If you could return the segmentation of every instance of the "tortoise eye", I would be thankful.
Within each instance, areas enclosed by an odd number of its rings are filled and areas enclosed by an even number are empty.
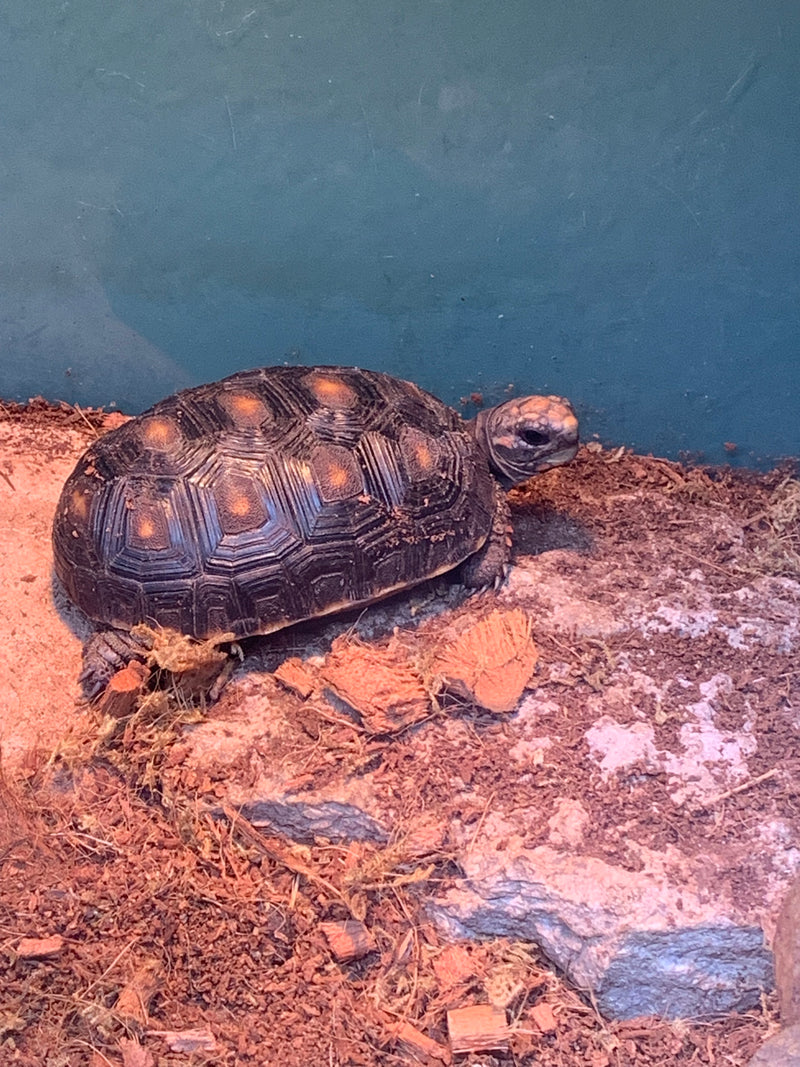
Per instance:
[[[533,429],[528,428],[522,429],[518,432],[519,438],[527,445],[531,447],[540,447],[548,443],[549,439],[548,435]]]

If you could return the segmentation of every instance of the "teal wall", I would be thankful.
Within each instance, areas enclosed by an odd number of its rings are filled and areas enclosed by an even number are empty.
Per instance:
[[[412,377],[453,403],[474,389],[495,400],[505,391],[558,391],[575,399],[588,434],[672,456],[702,452],[708,460],[754,463],[800,452],[800,3],[793,0],[257,0],[0,0],[0,396],[19,399],[34,395],[139,410],[172,389],[264,362],[357,363]]]

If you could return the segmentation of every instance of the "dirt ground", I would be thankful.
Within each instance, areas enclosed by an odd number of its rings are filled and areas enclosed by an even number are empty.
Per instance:
[[[425,915],[425,900],[459,874],[446,846],[414,854],[402,842],[301,845],[260,833],[235,817],[213,820],[198,788],[177,789],[170,753],[201,712],[175,701],[160,705],[160,718],[108,724],[87,713],[38,736],[43,745],[9,762],[0,796],[0,1065],[145,1067],[192,1064],[387,1065],[405,1063],[556,1067],[621,1067],[663,1064],[743,1065],[777,1023],[772,998],[751,1014],[690,1021],[604,1021],[586,998],[563,981],[530,944],[496,940],[479,944],[447,945]],[[512,496],[519,557],[553,547],[554,568],[586,581],[598,560],[610,559],[609,578],[635,591],[648,580],[668,590],[674,575],[699,567],[716,590],[734,594],[752,581],[800,579],[800,485],[787,467],[764,474],[677,464],[589,445],[570,467],[551,472]],[[742,694],[759,695],[759,749],[748,765],[755,785],[725,797],[724,819],[699,809],[690,814],[699,843],[711,834],[736,839],[738,827],[775,815],[800,826],[795,750],[800,669],[788,651],[765,647],[743,653],[707,634],[686,641],[667,630],[637,644],[536,632],[540,660],[533,686],[573,693],[576,710],[611,685],[620,655],[653,671],[654,656],[669,676],[693,677],[704,658],[724,665],[737,684],[728,701],[731,722],[740,723]],[[519,773],[503,756],[505,722],[461,700],[418,729],[439,730],[436,759],[423,766],[411,759],[413,727],[390,736],[358,734],[294,709],[298,743],[315,754],[304,768],[320,783],[337,760],[381,770],[382,783],[412,820],[441,820],[453,810],[447,783],[455,772],[476,790],[513,796]],[[603,854],[624,854],[627,837],[650,843],[688,830],[647,814],[667,788],[657,777],[631,799],[625,818],[597,779],[587,782],[582,720],[560,730],[560,772],[543,772],[536,785],[544,811],[550,796],[573,790],[590,804]],[[448,1037],[448,1011],[478,1004],[500,1005],[510,1026],[503,1048],[452,1054]],[[104,419],[38,405],[0,410],[5,425],[46,447],[54,426],[86,440]],[[270,670],[284,656],[328,646],[333,632],[330,624],[289,634],[259,657]],[[432,632],[447,617],[487,611],[487,595],[447,605],[430,624]],[[5,452],[0,474],[21,493],[20,466]],[[8,653],[0,686],[25,695]],[[344,932],[364,945],[349,959],[336,938]],[[73,683],[47,674],[40,687],[75,692]],[[678,727],[654,705],[653,719],[666,736]],[[37,519],[43,559],[50,548],[45,522]],[[42,644],[42,662],[56,661],[58,652]],[[46,462],[72,466],[57,448]],[[588,590],[602,608],[604,588]],[[447,719],[459,726],[448,739]]]

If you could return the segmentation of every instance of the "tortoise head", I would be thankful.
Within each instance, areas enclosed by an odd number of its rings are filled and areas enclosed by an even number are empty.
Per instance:
[[[505,489],[525,481],[533,475],[571,461],[578,451],[578,421],[570,404],[566,399],[556,396],[530,396],[512,400],[478,413],[472,424],[479,447],[484,451],[493,474]]]

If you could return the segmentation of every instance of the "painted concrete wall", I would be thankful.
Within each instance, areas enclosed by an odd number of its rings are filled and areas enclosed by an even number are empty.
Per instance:
[[[138,410],[175,388],[256,364],[286,361],[356,363],[410,376],[452,402],[476,390],[491,401],[513,391],[561,391],[576,400],[588,434],[668,455],[702,452],[710,461],[752,463],[800,452],[800,5],[794,0],[328,0],[4,0],[0,13],[0,397],[36,395]]]

